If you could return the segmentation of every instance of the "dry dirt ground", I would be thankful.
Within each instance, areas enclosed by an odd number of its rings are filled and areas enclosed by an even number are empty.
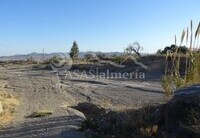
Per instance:
[[[11,93],[19,98],[20,103],[16,110],[15,119],[10,125],[0,131],[0,138],[23,138],[34,137],[38,138],[42,137],[53,138],[80,138],[84,137],[84,132],[77,131],[85,117],[82,113],[70,107],[75,106],[79,103],[88,102],[101,106],[109,110],[137,109],[144,106],[155,104],[159,104],[164,102],[164,97],[160,83],[158,80],[127,80],[93,79],[79,78],[73,79],[68,76],[59,78],[52,70],[38,69],[33,69],[31,65],[27,66],[14,65],[0,68],[0,72],[4,77],[7,82],[6,89],[10,89]],[[42,111],[43,109],[54,112],[51,116],[40,118],[32,118],[26,117],[36,111]]]

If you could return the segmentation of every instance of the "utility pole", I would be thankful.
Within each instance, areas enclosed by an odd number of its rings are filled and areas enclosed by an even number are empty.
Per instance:
[[[44,47],[43,50],[43,60],[42,58],[43,61],[42,62],[44,63]]]

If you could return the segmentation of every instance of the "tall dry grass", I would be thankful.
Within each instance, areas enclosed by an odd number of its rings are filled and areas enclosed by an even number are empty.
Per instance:
[[[14,118],[14,113],[15,107],[19,104],[18,100],[11,95],[4,92],[0,92],[0,101],[3,107],[3,111],[4,112],[0,113],[0,128],[3,127],[4,127],[10,123]]]
[[[10,123],[14,118],[14,112],[16,107],[19,103],[19,102],[18,98],[15,97],[7,92],[5,88],[6,86],[6,82],[1,80],[0,81],[0,103],[3,109],[3,112],[0,113],[0,128],[4,127]]]
[[[191,20],[190,27],[191,28],[184,29],[181,36],[179,45],[177,45],[177,40],[175,35],[175,44],[176,46],[180,46],[184,45],[189,48],[189,50],[184,57],[184,59],[177,47],[174,53],[171,53],[169,50],[166,55],[166,64],[165,75],[163,78],[162,82],[162,86],[167,96],[172,96],[175,89],[182,87],[186,87],[191,85],[198,84],[200,83],[200,47],[199,43],[200,33],[200,21],[199,23],[196,30],[194,35],[193,30],[193,23]],[[184,76],[183,73],[182,75],[180,70],[184,70]],[[182,66],[183,61],[185,63],[185,67]]]

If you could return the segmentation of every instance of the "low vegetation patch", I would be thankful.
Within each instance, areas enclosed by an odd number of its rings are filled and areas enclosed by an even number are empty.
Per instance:
[[[18,99],[14,97],[10,94],[8,94],[2,91],[2,89],[0,89],[0,109],[1,107],[0,112],[0,127],[4,127],[10,123],[14,118],[14,112],[16,107],[19,103]]]
[[[44,111],[46,110],[42,111],[33,112],[31,115],[27,116],[27,118],[38,118],[52,115],[54,113],[51,111]]]

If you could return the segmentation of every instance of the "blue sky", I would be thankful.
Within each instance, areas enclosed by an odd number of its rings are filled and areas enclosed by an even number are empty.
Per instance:
[[[128,44],[134,41],[139,41],[144,48],[144,52],[152,53],[157,51],[157,49],[162,48],[173,43],[175,34],[180,34],[183,29],[187,26],[192,18],[196,25],[200,20],[200,0],[0,0],[0,56],[18,54],[24,54],[34,52],[42,52],[43,47],[47,53],[56,52],[68,52],[70,49],[74,40],[76,40],[79,46],[80,51],[101,51],[105,52],[114,51],[123,51]]]

